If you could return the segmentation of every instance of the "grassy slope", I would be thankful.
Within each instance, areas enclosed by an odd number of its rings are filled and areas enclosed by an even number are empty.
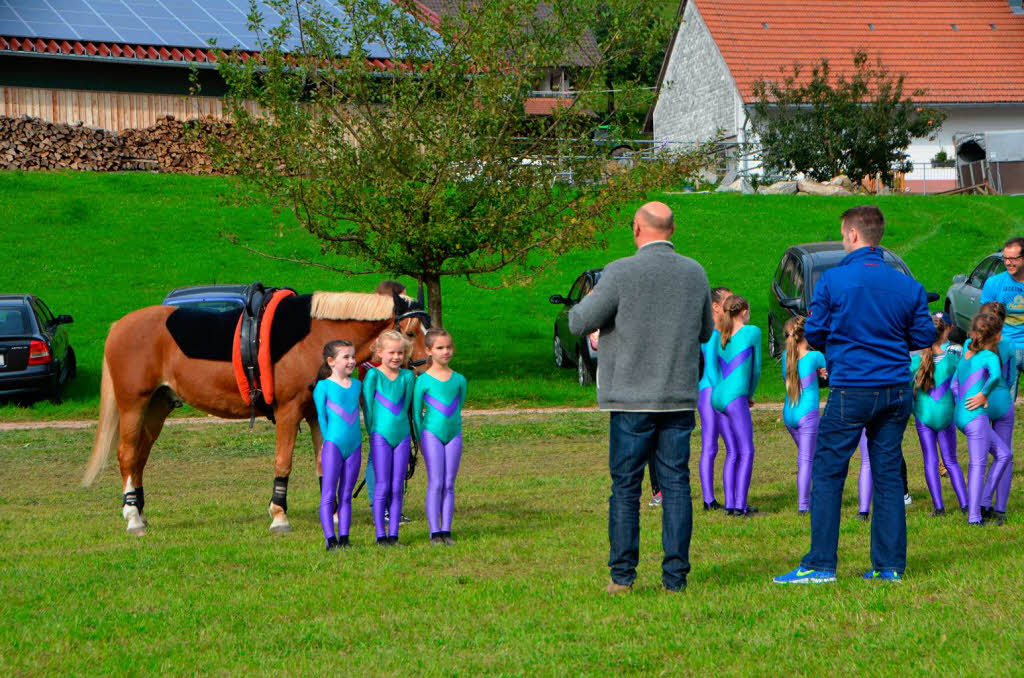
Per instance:
[[[408,512],[415,521],[402,529],[406,548],[381,550],[370,545],[372,530],[364,496],[356,499],[352,551],[325,555],[316,514],[317,490],[308,454],[297,459],[290,501],[294,533],[279,539],[267,534],[272,438],[266,422],[246,436],[243,425],[166,429],[146,470],[148,536],[140,540],[124,535],[116,469],[108,467],[94,487],[83,490],[77,485],[92,437],[89,431],[25,431],[0,435],[0,535],[5,553],[0,582],[6,622],[0,628],[0,670],[12,675],[291,674],[411,675],[893,675],[1004,675],[1019,662],[1024,545],[1019,519],[1001,528],[968,529],[959,515],[930,519],[912,428],[906,440],[915,502],[908,510],[910,552],[907,582],[890,586],[858,580],[868,562],[869,526],[856,520],[856,481],[848,483],[841,533],[839,583],[828,587],[778,588],[769,578],[792,567],[807,547],[808,523],[795,514],[795,467],[792,443],[773,415],[756,414],[758,446],[751,501],[767,512],[748,521],[700,511],[695,515],[689,591],[679,597],[660,593],[659,510],[642,507],[641,565],[635,592],[630,597],[606,598],[607,510],[606,420],[600,415],[472,419],[466,430],[467,452],[459,477],[454,549],[429,547],[422,507],[425,477],[421,469],[411,484]]]
[[[218,197],[232,189],[224,179],[142,174],[48,174],[0,173],[0,209],[6,217],[0,233],[1,251],[15,253],[13,264],[0,269],[0,291],[35,291],[58,313],[73,313],[72,338],[79,355],[80,377],[70,388],[64,405],[40,403],[30,409],[0,406],[0,420],[95,415],[103,338],[110,323],[131,310],[158,302],[171,287],[208,282],[246,282],[257,279],[306,291],[321,289],[371,290],[379,277],[348,278],[325,271],[262,258],[231,245],[217,233],[230,230],[257,247],[279,254],[316,256],[316,245],[288,219],[266,210],[226,207]],[[632,252],[628,212],[623,212],[621,228],[607,237],[608,250],[595,249],[569,254],[527,288],[485,292],[453,279],[445,281],[446,324],[454,332],[459,353],[455,364],[471,380],[471,406],[592,405],[593,391],[576,387],[573,373],[552,367],[550,355],[551,327],[556,310],[546,302],[550,293],[565,293],[579,271]],[[784,248],[793,243],[836,238],[838,213],[864,198],[835,199],[787,196],[664,195],[677,212],[677,249],[703,263],[713,284],[728,284],[751,300],[754,323],[764,325],[768,282]],[[878,197],[890,223],[885,243],[901,254],[929,289],[944,293],[952,274],[965,271],[1009,235],[1024,232],[1024,201],[997,197]],[[777,401],[782,395],[777,369],[769,364],[758,398]]]

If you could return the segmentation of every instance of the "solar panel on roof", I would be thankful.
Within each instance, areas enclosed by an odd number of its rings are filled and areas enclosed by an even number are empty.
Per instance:
[[[0,0],[0,35],[75,41],[114,41],[158,46],[199,48],[208,47],[212,40],[220,48],[259,49],[260,36],[250,32],[248,24],[249,0],[44,0]],[[283,20],[282,16],[264,3],[259,1],[258,6],[263,15],[265,28],[276,27]],[[382,46],[374,45],[369,48],[371,58],[386,59],[392,56]],[[327,1],[322,5],[334,18],[345,19],[341,10],[335,3]],[[299,41],[294,37],[286,47],[296,47]],[[392,0],[379,0],[389,6]]]

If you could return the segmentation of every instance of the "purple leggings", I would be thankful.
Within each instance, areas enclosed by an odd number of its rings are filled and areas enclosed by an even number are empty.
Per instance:
[[[995,497],[991,494],[984,495],[982,499],[982,506],[992,507],[994,498],[995,504],[994,509],[1005,513],[1011,487],[1013,465],[1012,450],[1012,437],[1016,414],[1012,405],[1007,414],[993,422],[993,434],[1004,442],[1007,448],[1011,450],[1011,459],[1004,472],[1001,479],[995,485]],[[992,470],[991,466],[984,485],[988,486]],[[990,447],[990,451],[995,457],[995,449]]]
[[[704,503],[709,504],[715,501],[714,492],[714,469],[715,461],[718,451],[718,439],[722,432],[722,414],[717,412],[711,405],[711,387],[706,387],[699,392],[698,410],[701,424],[701,453],[699,471]]]
[[[347,458],[343,458],[341,451],[332,441],[324,441],[321,454],[323,475],[319,513],[325,541],[333,536],[348,537],[351,521],[351,505],[352,493],[359,475],[361,463],[361,444]],[[335,530],[333,517],[336,510],[338,515],[337,535]]]
[[[953,423],[941,431],[936,431],[915,419],[918,434],[923,456],[923,463],[926,483],[932,497],[934,510],[944,510],[941,481],[938,467],[939,453],[947,469],[952,487],[960,507],[967,507],[967,494],[965,480],[956,456],[956,429]]]
[[[970,420],[963,429],[968,444],[969,460],[968,487],[968,523],[981,523],[982,497],[991,497],[995,486],[1001,479],[1012,459],[1012,453],[1003,440],[994,434],[990,420],[983,413]],[[987,481],[985,477],[985,468],[990,447],[994,448],[996,458],[993,463]]]
[[[751,481],[754,452],[753,430],[748,397],[741,396],[733,400],[722,413],[721,432],[726,448],[726,456],[723,474],[723,481],[726,509],[747,510],[747,499]]]
[[[811,472],[820,417],[819,411],[814,409],[799,420],[796,427],[786,426],[797,447],[798,471],[797,475],[798,511],[808,511],[810,507]]]
[[[425,504],[426,514],[431,534],[439,532],[450,532],[455,500],[454,485],[461,458],[463,441],[461,433],[445,444],[430,431],[423,431],[421,438],[421,446],[428,477]]]
[[[370,437],[370,452],[375,474],[375,484],[372,508],[377,538],[398,536],[403,500],[405,477],[409,463],[411,442],[408,436],[393,448],[384,436],[373,432]],[[385,529],[385,510],[389,511],[389,520]]]

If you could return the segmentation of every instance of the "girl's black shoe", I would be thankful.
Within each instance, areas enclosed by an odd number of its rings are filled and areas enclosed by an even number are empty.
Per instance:
[[[388,537],[378,537],[376,540],[376,544],[379,546],[390,546],[391,544]]]
[[[931,514],[931,517],[941,517],[945,516],[945,512],[944,508],[939,508],[934,510]]]
[[[1004,511],[993,511],[992,516],[997,526],[1001,526],[1005,523],[1006,519],[1006,515]]]
[[[345,535],[338,538],[338,546],[344,549],[348,549],[350,546],[349,535]]]
[[[727,516],[731,516],[735,515],[736,511],[736,510],[731,508],[727,508],[726,510],[726,514]]]
[[[444,545],[444,532],[436,532],[430,534],[430,541],[431,545]]]
[[[993,517],[994,511],[992,507],[988,507],[982,506],[981,509],[981,515],[983,520],[986,521]]]
[[[326,546],[326,550],[329,551],[337,550],[339,547],[339,543],[336,537],[333,536],[327,539]]]
[[[704,502],[704,511],[719,510],[722,508],[722,505],[717,502],[717,500],[713,500],[711,503]]]
[[[868,522],[869,518],[869,512],[859,512],[858,515],[858,519],[864,522]]]
[[[451,546],[455,544],[455,542],[450,531],[442,532],[443,543],[447,546]]]

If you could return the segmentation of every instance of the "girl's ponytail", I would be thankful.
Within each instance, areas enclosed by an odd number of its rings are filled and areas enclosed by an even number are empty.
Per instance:
[[[742,314],[744,311],[749,310],[749,303],[745,298],[739,295],[733,294],[726,298],[723,303],[722,326],[720,331],[721,335],[721,346],[724,348],[734,333],[735,318]]]
[[[915,394],[919,392],[931,392],[935,387],[935,381],[934,377],[935,367],[934,352],[931,348],[927,348],[921,355],[921,362],[914,378],[914,386]],[[933,319],[937,338],[941,338],[946,331],[947,326],[940,314],[934,314]]]
[[[800,343],[804,341],[804,329],[805,319],[800,316],[794,316],[787,320],[784,326],[786,355],[785,376],[786,393],[791,403],[796,403],[800,397],[802,389],[798,366],[799,361],[798,348]]]

